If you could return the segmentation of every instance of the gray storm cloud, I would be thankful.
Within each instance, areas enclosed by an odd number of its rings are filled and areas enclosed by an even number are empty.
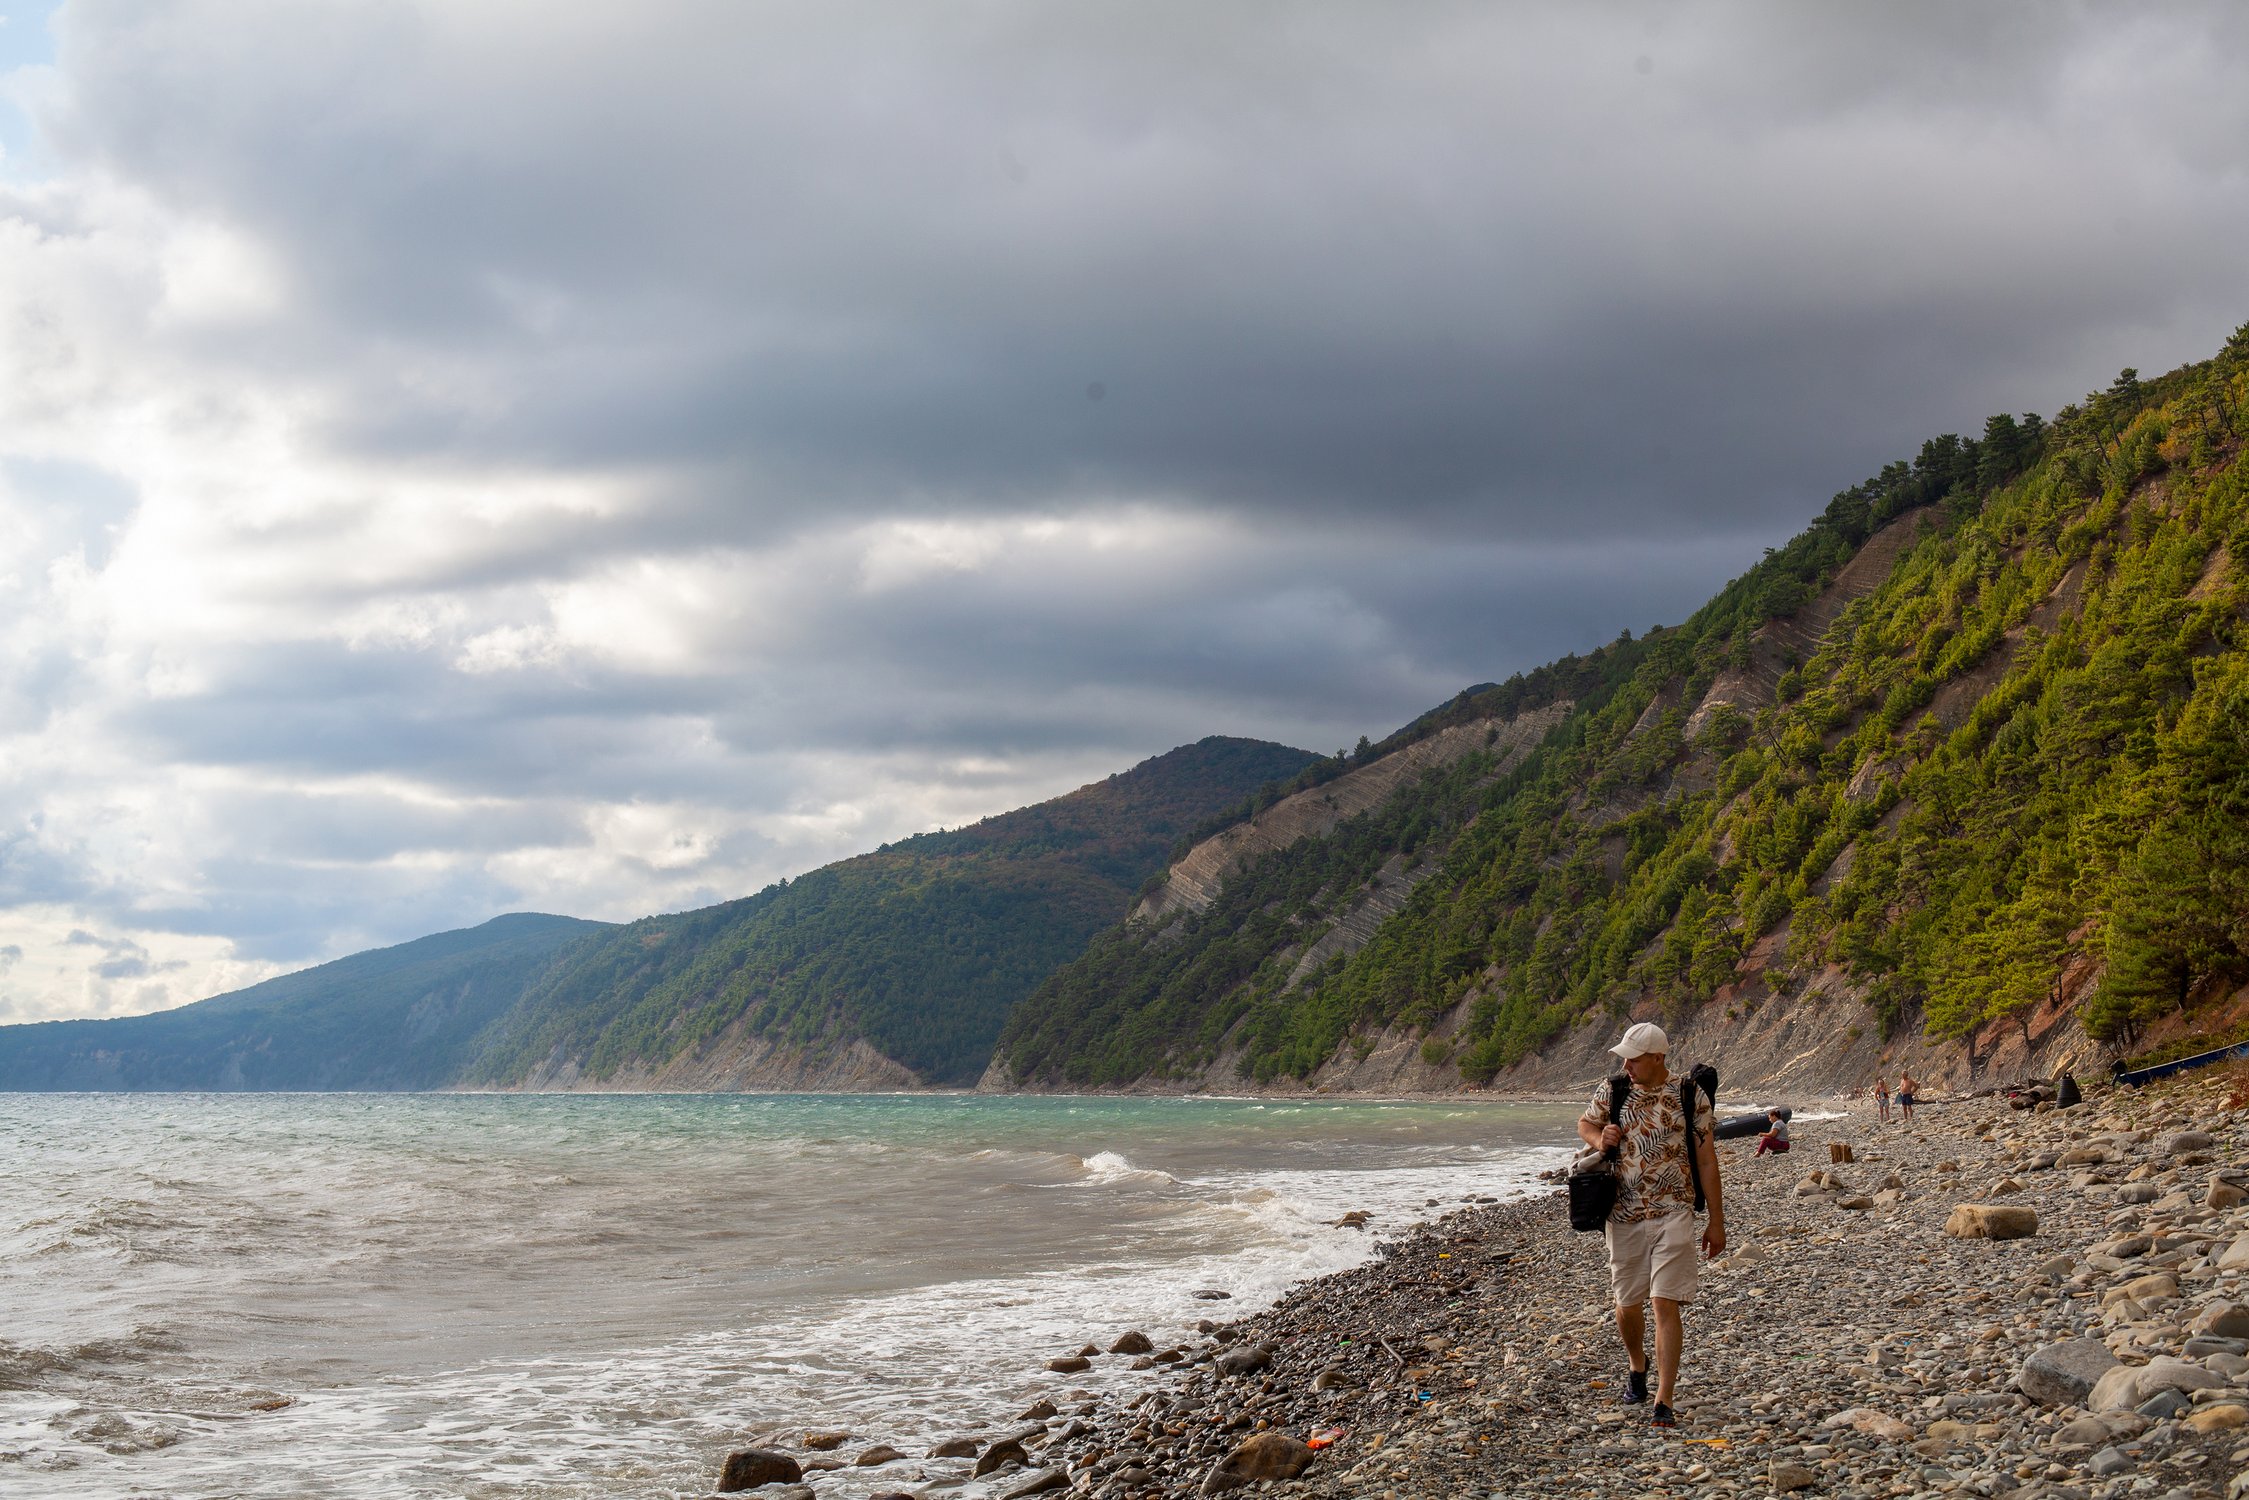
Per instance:
[[[1681,616],[1844,486],[1931,436],[2206,353],[2244,316],[2249,22],[2232,6],[1050,6],[71,3],[54,16],[55,59],[9,79],[44,164],[0,175],[0,571],[8,577],[0,896],[25,934],[0,1009],[18,1018],[171,1004],[269,970],[530,905],[609,917],[727,896],[908,831],[1031,801],[1207,732],[1259,733],[1324,750],[1388,728],[1464,686]],[[139,945],[124,961],[69,936]]]

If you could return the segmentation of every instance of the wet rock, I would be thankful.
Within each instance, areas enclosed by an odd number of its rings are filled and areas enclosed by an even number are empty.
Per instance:
[[[1069,1485],[1068,1475],[1060,1468],[1046,1468],[1034,1472],[1022,1481],[1002,1493],[1002,1500],[1016,1500],[1065,1488]]]
[[[1155,1347],[1151,1339],[1143,1332],[1136,1330],[1126,1332],[1114,1341],[1107,1352],[1114,1355],[1131,1355],[1138,1356],[1151,1354]]]
[[[1198,1289],[1191,1295],[1198,1300],[1231,1300],[1231,1292],[1217,1289]]]
[[[1045,1365],[1046,1370],[1056,1373],[1079,1373],[1091,1368],[1091,1359],[1081,1355],[1071,1355],[1048,1360]]]
[[[1100,1356],[1102,1352],[1098,1346],[1088,1342],[1075,1352],[1077,1357],[1089,1360]]]
[[[2037,1233],[2037,1214],[2029,1206],[1965,1203],[1955,1206],[1942,1231],[1950,1237],[2003,1240],[2032,1236]]]
[[[1042,1397],[1018,1415],[1016,1420],[1020,1422],[1043,1422],[1059,1414],[1059,1409],[1053,1401]]]
[[[983,1445],[975,1438],[963,1436],[944,1439],[933,1446],[927,1456],[934,1459],[975,1458]]]
[[[853,1461],[855,1467],[876,1467],[906,1458],[908,1456],[891,1445],[878,1444],[859,1454]]]
[[[1314,1451],[1302,1441],[1281,1432],[1265,1432],[1252,1435],[1215,1464],[1199,1487],[1203,1495],[1221,1494],[1263,1480],[1292,1479],[1302,1474],[1315,1460]]]
[[[1216,1359],[1215,1366],[1221,1375],[1237,1377],[1260,1372],[1270,1365],[1276,1348],[1268,1342],[1228,1350]]]
[[[1020,1438],[1007,1438],[992,1443],[978,1460],[973,1470],[973,1476],[980,1478],[996,1471],[1010,1463],[1026,1467],[1030,1464],[1028,1454]]]
[[[797,1461],[788,1455],[773,1450],[752,1448],[730,1453],[725,1460],[716,1486],[717,1492],[730,1493],[751,1489],[770,1484],[795,1484],[802,1480],[803,1472]]]
[[[820,1431],[805,1433],[800,1440],[800,1445],[809,1450],[822,1452],[831,1451],[839,1447],[849,1439],[850,1433],[842,1431]]]
[[[2016,1384],[2024,1393],[2044,1406],[2083,1406],[2089,1404],[2089,1397],[2098,1382],[2120,1366],[2113,1352],[2101,1341],[2090,1338],[2077,1338],[2045,1346],[2032,1354],[2017,1373]]]

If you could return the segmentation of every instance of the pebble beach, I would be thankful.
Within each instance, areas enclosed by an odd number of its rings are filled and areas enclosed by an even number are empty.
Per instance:
[[[2073,1109],[2016,1110],[2003,1096],[1928,1100],[1911,1123],[1878,1123],[1869,1104],[1798,1123],[1793,1153],[1756,1158],[1753,1140],[1720,1143],[1730,1247],[1707,1265],[1687,1322],[1677,1429],[1661,1431],[1621,1399],[1625,1366],[1610,1316],[1601,1239],[1569,1231],[1558,1187],[1518,1201],[1471,1203],[1411,1225],[1366,1224],[1378,1252],[1365,1265],[1297,1285],[1263,1313],[1223,1322],[1223,1302],[1176,1348],[1128,1331],[1087,1331],[1095,1343],[1056,1352],[1054,1397],[913,1458],[839,1434],[772,1434],[733,1475],[772,1499],[818,1492],[820,1469],[878,1454],[905,1494],[1160,1496],[1230,1493],[1303,1497],[1774,1495],[2013,1497],[2017,1500],[2231,1500],[2249,1493],[2249,1140],[2249,1070],[2230,1068],[2136,1090],[2096,1091]],[[1144,1375],[1098,1397],[1071,1386],[1073,1372],[1123,1361]]]

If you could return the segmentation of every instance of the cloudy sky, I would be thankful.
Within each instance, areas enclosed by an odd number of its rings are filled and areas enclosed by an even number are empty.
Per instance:
[[[1924,439],[2209,354],[2249,312],[2249,16],[2238,6],[1565,4],[532,3],[528,0],[0,0],[0,1020],[143,1012],[319,960],[524,908],[617,918],[714,901],[900,835],[1040,799],[1210,732],[1265,736],[1320,750],[1383,733],[1463,687],[1683,615],[1848,484]]]

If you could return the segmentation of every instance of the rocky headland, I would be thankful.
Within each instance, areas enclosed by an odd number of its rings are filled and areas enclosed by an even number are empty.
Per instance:
[[[2249,1070],[2238,1069],[2026,1110],[1999,1096],[1931,1099],[1911,1124],[1877,1122],[1869,1106],[1799,1123],[1793,1154],[1756,1158],[1751,1141],[1721,1144],[1730,1247],[1706,1267],[1699,1300],[1689,1311],[1677,1430],[1659,1430],[1620,1400],[1624,1363],[1612,1327],[1600,1240],[1569,1232],[1557,1188],[1518,1202],[1471,1202],[1412,1226],[1367,1225],[1378,1254],[1359,1268],[1301,1284],[1261,1314],[1203,1324],[1178,1347],[1114,1331],[1053,1361],[1056,1392],[1012,1421],[970,1430],[918,1462],[876,1445],[854,1455],[839,1434],[801,1434],[737,1465],[734,1478],[772,1481],[767,1497],[818,1492],[819,1468],[875,1458],[905,1494],[1011,1497],[1069,1491],[1112,1499],[1232,1492],[1309,1497],[1771,1495],[2012,1497],[2016,1500],[2236,1500],[2249,1493]],[[1096,1394],[1072,1388],[1071,1376],[1116,1360],[1144,1372],[1145,1383]]]

